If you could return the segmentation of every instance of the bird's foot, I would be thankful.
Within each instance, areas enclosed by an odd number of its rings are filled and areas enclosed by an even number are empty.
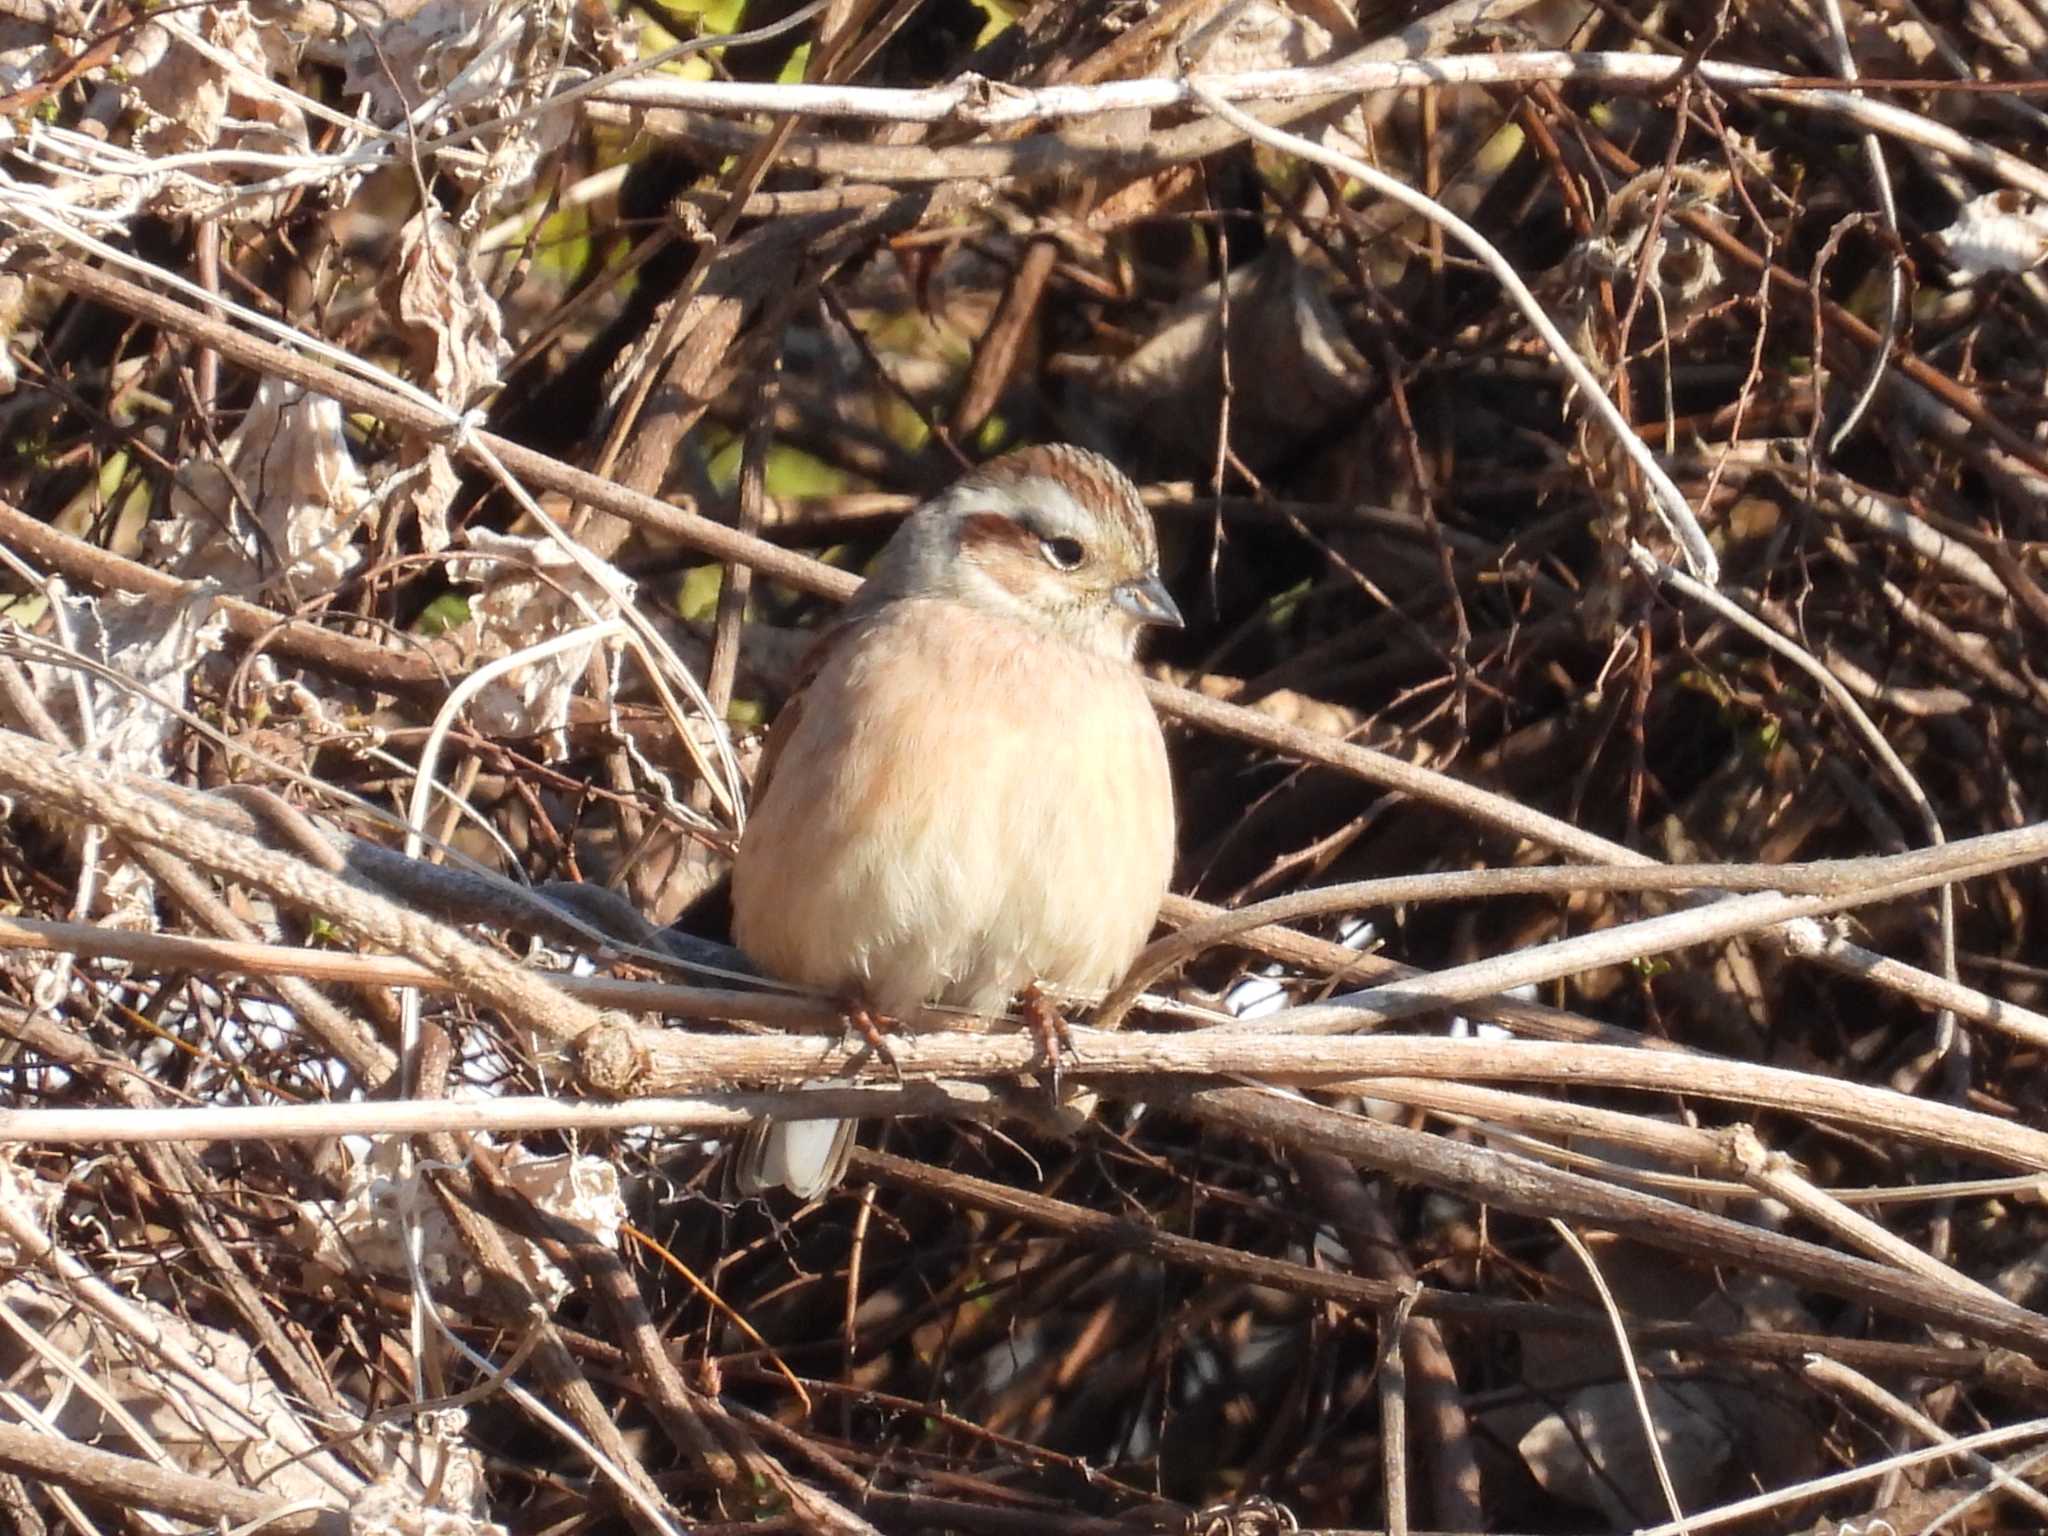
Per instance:
[[[848,1041],[856,1034],[874,1054],[886,1064],[900,1087],[904,1080],[896,1055],[885,1034],[885,1029],[897,1027],[898,1022],[874,1011],[862,1002],[854,1000],[841,1003],[841,1017]]]
[[[1056,1108],[1061,1096],[1061,1054],[1077,1056],[1067,1021],[1037,984],[1033,983],[1019,995],[1018,1004],[1026,1022],[1048,1063],[1048,1078],[1051,1097]]]

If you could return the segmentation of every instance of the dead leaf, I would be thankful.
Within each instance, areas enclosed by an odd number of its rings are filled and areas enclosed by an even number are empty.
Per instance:
[[[1199,65],[1204,72],[1230,73],[1293,68],[1330,61],[1337,53],[1333,32],[1321,22],[1277,0],[1254,0],[1237,12],[1201,50]],[[1351,107],[1333,120],[1297,125],[1291,129],[1332,150],[1369,160],[1367,119],[1363,107]]]
[[[1518,1447],[1533,1476],[1554,1496],[1601,1511],[1618,1526],[1629,1527],[1665,1513],[1668,1507],[1651,1459],[1642,1414],[1627,1382],[1616,1382],[1581,1388],[1570,1396],[1562,1410],[1548,1415],[1523,1435]],[[1696,1510],[1711,1499],[1730,1468],[1739,1438],[1738,1427],[1709,1383],[1651,1381],[1643,1385],[1659,1448],[1682,1510]]]
[[[344,92],[367,95],[375,119],[387,123],[405,119],[430,98],[464,75],[464,100],[494,94],[511,84],[518,40],[528,26],[530,8],[484,0],[391,0],[370,10],[347,12],[354,24],[343,43]],[[476,69],[480,55],[488,52],[494,61]]]
[[[454,226],[430,202],[403,225],[388,275],[380,287],[380,298],[397,334],[408,346],[417,378],[439,399],[455,407],[465,407],[498,385],[501,367],[510,354],[499,305],[478,277],[469,251],[462,243]]]
[[[1369,384],[1367,369],[1329,299],[1326,273],[1300,259],[1283,239],[1229,275],[1230,438],[1233,448],[1253,467],[1275,463],[1342,412],[1354,408]],[[1212,284],[1172,308],[1146,342],[1097,379],[1096,388],[1131,432],[1172,463],[1198,459],[1211,450],[1220,409],[1224,331],[1217,284]]]
[[[181,578],[215,581],[236,591],[286,587],[296,601],[331,590],[361,565],[362,556],[352,540],[369,513],[370,491],[345,439],[343,413],[334,401],[278,379],[264,379],[244,423],[223,443],[223,463],[200,459],[181,466],[170,496],[172,517],[149,528],[144,545],[150,557]]]
[[[301,1252],[318,1273],[396,1278],[408,1276],[404,1211],[414,1209],[425,1230],[423,1263],[429,1284],[474,1294],[483,1282],[439,1207],[423,1189],[410,1194],[401,1172],[399,1143],[380,1139],[348,1173],[346,1190],[339,1200],[311,1202],[301,1210],[295,1230]],[[625,1212],[617,1167],[602,1158],[574,1155],[537,1156],[513,1145],[499,1152],[505,1180],[544,1213],[572,1223],[605,1248],[615,1245]],[[536,1244],[508,1233],[507,1239],[523,1275],[546,1305],[558,1306],[574,1287],[572,1281]]]
[[[1957,270],[1959,283],[1968,283],[1989,273],[2024,273],[2048,260],[2048,206],[2020,191],[2010,188],[1977,196],[1963,205],[1952,223],[1936,235]]]
[[[470,528],[463,539],[476,556],[448,555],[451,578],[483,589],[470,603],[471,620],[464,638],[476,661],[488,661],[618,613],[620,601],[631,601],[632,585],[622,581],[618,600],[596,581],[556,541]],[[469,708],[480,728],[493,735],[524,736],[556,734],[567,724],[570,702],[582,681],[598,641],[594,640],[529,664],[483,688]]]
[[[135,148],[153,157],[223,149],[277,155],[307,154],[310,142],[304,115],[285,95],[263,88],[275,75],[265,32],[244,2],[173,10],[141,29],[121,63],[141,119],[132,139]],[[245,198],[222,197],[238,182],[264,182],[277,174],[274,167],[213,164],[159,176],[146,204],[152,211],[171,218],[227,214],[238,219],[266,221],[274,217],[286,192]]]
[[[510,355],[500,307],[476,273],[471,249],[431,202],[403,225],[392,266],[378,293],[396,334],[406,343],[415,375],[436,397],[457,411],[467,410],[498,387],[503,364]],[[462,480],[446,444],[413,436],[402,448],[400,476],[390,487],[393,513],[417,518],[422,546],[429,554],[440,553],[451,542],[447,517]]]

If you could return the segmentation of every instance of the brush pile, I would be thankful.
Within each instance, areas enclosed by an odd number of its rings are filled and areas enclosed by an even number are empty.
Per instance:
[[[1462,0],[1409,12],[1372,0],[310,0],[0,0],[0,1393],[0,1506],[11,1529],[317,1532],[1129,1533],[2044,1530],[2048,1517],[2048,667],[2048,14],[2039,0]],[[893,1072],[817,998],[740,989],[720,966],[726,870],[760,742],[815,631],[903,511],[997,450],[1059,440],[1108,452],[1144,488],[1186,627],[1147,660],[1181,794],[1176,892],[1115,1030],[1080,1019],[1062,1079],[1094,1115],[1052,1115],[1036,1041],[1012,1032],[904,1036]],[[870,1121],[843,1186],[808,1205],[734,1198],[726,1178],[737,1133],[818,1082]]]

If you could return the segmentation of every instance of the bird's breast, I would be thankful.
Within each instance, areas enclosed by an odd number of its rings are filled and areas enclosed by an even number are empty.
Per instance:
[[[886,1012],[908,1012],[927,1002],[993,1012],[1031,981],[1076,994],[1099,994],[1115,981],[1150,932],[1172,868],[1173,798],[1160,727],[1130,666],[953,602],[912,599],[865,618],[836,646],[802,697],[802,712],[744,832],[734,871],[736,940],[760,965],[783,978],[861,997]]]

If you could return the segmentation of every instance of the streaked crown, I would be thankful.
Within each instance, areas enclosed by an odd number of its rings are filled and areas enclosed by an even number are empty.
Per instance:
[[[885,548],[856,606],[865,610],[896,599],[928,597],[959,601],[1051,631],[1088,650],[1128,659],[1143,626],[1181,624],[1180,616],[1159,578],[1156,528],[1133,483],[1103,456],[1072,445],[1050,443],[1014,450],[972,471],[910,516]]]

